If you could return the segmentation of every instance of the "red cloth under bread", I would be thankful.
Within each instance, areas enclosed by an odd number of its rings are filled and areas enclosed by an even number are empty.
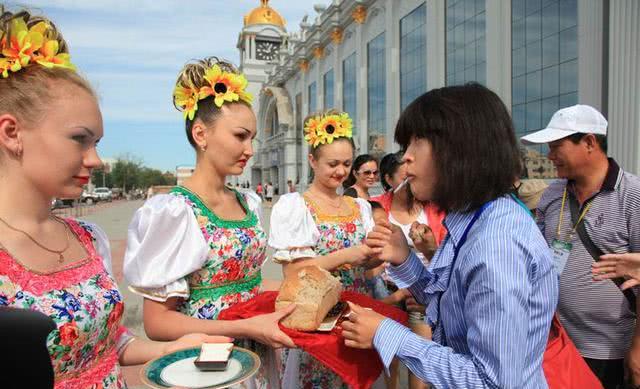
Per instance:
[[[336,373],[349,385],[355,389],[367,389],[374,383],[381,373],[383,366],[375,349],[364,350],[351,348],[344,345],[344,339],[338,326],[330,332],[303,332],[286,328],[280,325],[281,330],[291,337],[296,345],[317,359]],[[248,318],[262,314],[275,312],[275,302],[278,292],[272,291],[262,293],[250,300],[233,306],[220,312],[218,319],[223,320],[235,320]],[[362,294],[346,291],[341,294],[341,301],[349,301],[364,307],[370,308],[379,313],[403,324],[407,325],[407,314],[398,308],[382,303]]]

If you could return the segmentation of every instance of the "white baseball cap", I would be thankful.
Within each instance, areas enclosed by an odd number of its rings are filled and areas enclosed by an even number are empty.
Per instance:
[[[608,122],[600,112],[591,106],[585,105],[575,105],[558,110],[552,117],[546,128],[520,138],[523,144],[540,144],[549,143],[567,137],[576,133],[589,133],[603,135],[607,135],[607,130]]]

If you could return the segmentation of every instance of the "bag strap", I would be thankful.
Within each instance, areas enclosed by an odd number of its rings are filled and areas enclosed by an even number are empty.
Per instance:
[[[589,253],[596,262],[600,261],[600,257],[605,254],[593,243],[586,230],[585,223],[583,222],[578,223],[580,208],[578,202],[573,195],[568,195],[571,214],[571,221],[575,226],[577,222],[576,230],[581,241]],[[623,290],[619,289],[619,288],[625,281],[623,277],[613,278],[612,280],[617,286],[620,291],[623,293],[628,302],[631,311],[635,316],[636,312],[636,297],[631,289]]]

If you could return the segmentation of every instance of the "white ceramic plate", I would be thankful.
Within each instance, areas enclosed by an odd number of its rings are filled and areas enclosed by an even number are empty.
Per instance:
[[[171,385],[196,389],[209,387],[228,382],[242,371],[242,365],[238,360],[230,359],[226,371],[202,371],[197,368],[194,363],[195,357],[191,357],[174,362],[163,369],[160,376],[162,380]]]

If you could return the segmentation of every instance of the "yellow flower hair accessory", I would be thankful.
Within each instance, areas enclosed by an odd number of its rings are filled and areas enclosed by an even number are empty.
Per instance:
[[[205,70],[203,78],[206,82],[206,85],[199,88],[192,87],[186,87],[179,84],[174,88],[174,103],[179,109],[183,111],[185,119],[193,120],[198,107],[198,101],[206,98],[210,96],[214,96],[214,103],[219,109],[226,102],[232,102],[243,101],[251,106],[252,95],[245,90],[247,86],[248,82],[244,75],[231,72],[223,71],[219,65],[215,64],[213,66]]]
[[[6,79],[9,75],[9,71],[16,72],[28,66],[36,63],[48,68],[59,67],[75,70],[75,66],[71,62],[69,53],[59,53],[59,43],[57,39],[52,39],[52,27],[46,22],[42,21],[37,23],[29,28],[24,19],[18,17],[10,21],[10,33],[4,32],[0,44],[1,55],[0,60],[0,74]]]
[[[347,113],[340,113],[338,114],[334,114],[320,115],[309,118],[305,124],[304,130],[305,132],[305,140],[314,148],[322,144],[330,144],[336,139],[344,137],[349,139],[352,138],[352,120]]]

